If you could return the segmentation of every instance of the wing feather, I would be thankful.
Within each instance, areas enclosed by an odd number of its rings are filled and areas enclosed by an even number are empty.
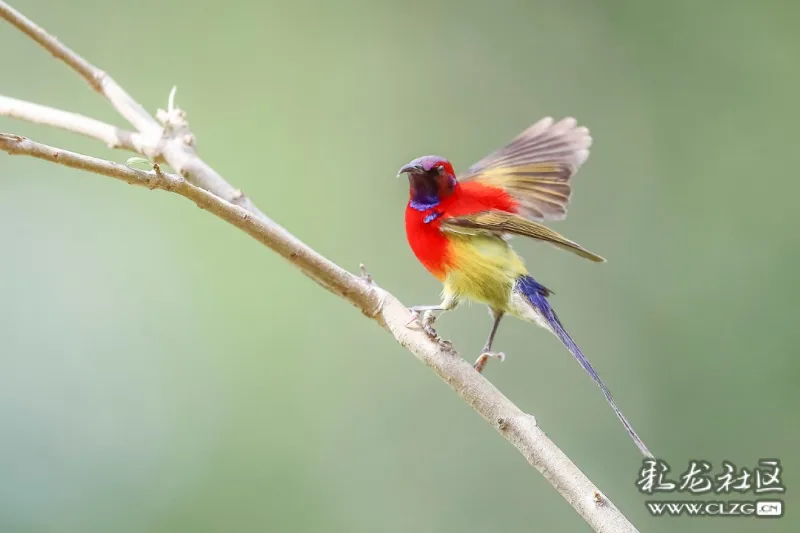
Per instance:
[[[547,117],[532,125],[508,144],[476,163],[460,181],[475,181],[504,189],[519,205],[519,214],[531,220],[560,220],[566,217],[571,194],[571,187],[569,181],[588,157],[592,139],[587,128],[578,126],[575,118],[567,118],[555,123],[551,117]]]
[[[487,234],[497,236],[502,236],[508,234],[525,236],[544,241],[598,263],[606,262],[604,258],[591,252],[574,242],[541,224],[527,219],[519,215],[497,210],[490,210],[472,214],[448,218],[442,221],[441,227],[442,231],[455,233],[472,235]]]

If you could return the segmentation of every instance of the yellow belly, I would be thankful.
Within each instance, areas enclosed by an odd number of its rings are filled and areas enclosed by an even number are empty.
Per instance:
[[[450,254],[452,267],[448,270],[444,283],[445,295],[451,295],[457,298],[466,298],[487,304],[498,310],[507,311],[515,279],[528,273],[522,261],[505,240],[496,237],[463,235],[450,237]]]

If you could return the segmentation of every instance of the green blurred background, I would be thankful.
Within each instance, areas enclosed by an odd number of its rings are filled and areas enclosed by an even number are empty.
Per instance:
[[[151,111],[164,106],[172,84],[192,123],[201,155],[272,217],[331,259],[353,271],[364,261],[377,281],[408,304],[435,303],[441,286],[413,259],[402,227],[408,184],[393,177],[400,166],[420,154],[443,154],[462,170],[544,115],[579,117],[595,138],[592,156],[576,178],[570,218],[554,227],[610,260],[600,267],[548,247],[516,241],[537,279],[555,290],[554,305],[652,451],[682,472],[689,458],[753,467],[761,456],[784,460],[787,510],[783,519],[650,517],[635,484],[641,457],[597,389],[552,335],[518,321],[504,322],[496,345],[510,356],[503,365],[491,362],[485,374],[540,425],[643,532],[798,531],[800,437],[797,296],[800,288],[797,207],[800,182],[795,174],[800,67],[799,5],[775,2],[516,1],[364,2],[61,1],[17,0],[14,5],[113,76]],[[588,527],[524,459],[428,370],[359,312],[321,289],[257,242],[177,196],[136,188],[36,160],[0,155],[0,532],[313,532],[588,531]],[[88,114],[124,126],[111,108],[70,71],[6,23],[0,24],[3,65],[0,93]],[[491,325],[484,308],[472,305],[442,318],[438,328],[472,361]],[[70,134],[0,118],[0,130],[122,162],[130,156]]]

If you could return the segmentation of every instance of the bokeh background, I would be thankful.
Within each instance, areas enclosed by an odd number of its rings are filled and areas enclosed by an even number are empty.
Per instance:
[[[605,1],[276,2],[17,0],[18,8],[112,75],[151,111],[164,106],[172,84],[193,125],[201,155],[275,219],[340,265],[355,271],[363,261],[379,283],[409,304],[438,302],[439,285],[415,261],[403,235],[407,184],[393,176],[406,161],[429,152],[447,156],[462,170],[542,116],[577,116],[595,137],[592,156],[577,176],[570,218],[553,227],[610,259],[600,267],[546,246],[516,241],[536,277],[556,292],[552,302],[650,448],[680,473],[691,458],[753,467],[760,456],[783,459],[787,515],[778,521],[749,518],[651,518],[635,485],[641,458],[597,389],[551,334],[511,319],[503,323],[497,346],[508,354],[505,364],[489,364],[486,376],[529,413],[643,532],[798,531],[800,423],[798,293],[800,289],[796,159],[800,62],[799,6],[789,2]],[[181,198],[29,159],[0,156],[0,532],[297,532],[588,531],[588,527],[525,460],[426,368],[356,310],[316,286],[269,250]],[[0,92],[124,125],[102,98],[18,31],[0,23],[3,58]],[[442,318],[438,329],[472,360],[490,327],[484,308],[472,305]],[[130,156],[70,134],[0,118],[0,130],[122,162]]]

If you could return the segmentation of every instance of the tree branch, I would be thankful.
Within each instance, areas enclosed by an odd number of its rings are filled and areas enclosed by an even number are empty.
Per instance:
[[[91,87],[106,97],[116,110],[155,147],[154,152],[142,154],[154,160],[163,160],[192,183],[210,191],[216,195],[244,208],[264,220],[269,220],[241,191],[233,187],[196,155],[193,136],[189,130],[185,112],[171,106],[167,112],[158,113],[164,128],[153,117],[105,72],[97,68],[5,2],[0,0],[0,16],[19,29],[75,71],[89,83]]]
[[[37,124],[44,125],[73,132],[101,141],[111,148],[118,148],[139,153],[143,155],[152,154],[154,147],[149,146],[141,134],[128,131],[82,115],[0,95],[0,116],[6,116]]]
[[[542,431],[532,416],[523,412],[454,351],[445,349],[431,339],[419,328],[408,327],[414,317],[399,300],[370,280],[352,274],[325,258],[267,217],[196,155],[184,112],[171,106],[158,114],[164,125],[163,129],[114,81],[1,0],[0,15],[70,66],[107,98],[138,131],[126,141],[108,143],[108,139],[117,140],[121,130],[86,117],[7,98],[0,99],[0,114],[50,125],[97,138],[109,144],[143,153],[155,146],[155,160],[162,158],[181,174],[164,173],[156,163],[153,171],[145,172],[108,161],[44,145],[14,134],[0,134],[0,149],[13,155],[25,155],[118,179],[134,185],[174,192],[247,233],[289,261],[311,279],[356,307],[384,328],[402,345],[428,366],[523,455],[575,509],[596,532],[637,532],[635,528],[625,517]],[[138,143],[131,140],[140,134]]]
[[[102,94],[108,99],[119,113],[138,130],[146,134],[157,134],[160,129],[159,125],[146,110],[124,91],[112,78],[64,45],[55,37],[51,35],[5,2],[0,2],[0,15],[47,50],[55,57],[65,63],[85,79],[93,89]]]

